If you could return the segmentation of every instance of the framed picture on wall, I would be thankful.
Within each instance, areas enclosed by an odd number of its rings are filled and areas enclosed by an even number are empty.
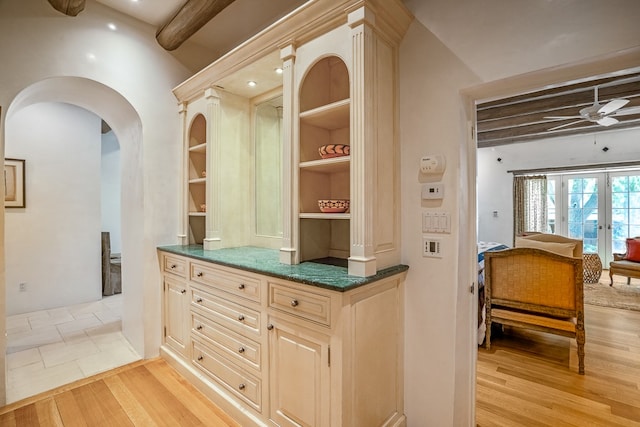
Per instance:
[[[5,201],[5,208],[25,208],[25,160],[7,158],[4,161],[4,179]]]

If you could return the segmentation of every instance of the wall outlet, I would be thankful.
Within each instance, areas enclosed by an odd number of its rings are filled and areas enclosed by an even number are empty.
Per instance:
[[[23,282],[19,284],[19,291],[22,292],[26,292],[27,288],[27,284],[24,282]]]

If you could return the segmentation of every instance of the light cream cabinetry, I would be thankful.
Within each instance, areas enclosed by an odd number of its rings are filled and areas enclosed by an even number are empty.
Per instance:
[[[319,151],[320,147],[349,146],[350,124],[349,74],[344,61],[334,55],[322,59],[313,65],[305,77],[300,89],[299,142],[299,236],[299,262],[328,258],[345,259],[345,264],[350,252],[350,215],[349,211],[328,213],[321,212],[318,200],[350,200],[350,156],[344,156],[322,159]]]
[[[402,311],[404,272],[397,273],[347,291],[332,290],[268,276],[160,251],[163,266],[169,265],[169,259],[180,261],[188,275],[174,292],[165,292],[164,319],[167,333],[160,354],[222,408],[243,425],[274,426],[400,426],[406,423],[403,411],[402,341],[403,332]],[[174,283],[179,280],[174,271],[163,267],[163,282]],[[188,304],[171,302],[185,294],[186,289]]]
[[[205,221],[207,200],[206,181],[207,166],[206,119],[202,114],[197,114],[193,120],[189,129],[188,137],[187,160],[188,164],[187,171],[187,193],[188,199],[187,203],[188,227],[188,242],[192,244],[202,244],[205,236]]]
[[[188,323],[188,290],[186,276],[186,267],[187,263],[184,258],[167,255],[163,255],[162,259],[163,271],[163,280],[164,340],[166,344],[181,354],[186,355],[189,330],[187,325]]]
[[[270,382],[270,419],[282,426],[330,426],[331,371],[330,364],[330,337],[282,319],[276,316],[269,319]]]
[[[202,236],[202,232],[182,232],[182,243],[202,243],[205,249],[250,245],[279,248],[281,263],[298,264],[311,260],[348,266],[350,276],[369,277],[400,262],[400,204],[398,102],[398,51],[400,42],[413,17],[399,0],[318,0],[307,3],[222,57],[175,89],[174,93],[185,109],[184,129],[190,129],[194,112],[199,111],[206,119],[206,162],[204,238],[191,238],[187,234]],[[268,165],[255,166],[256,152],[250,155],[256,122],[252,106],[277,93],[282,94],[281,119],[277,121],[282,137],[281,162],[271,162],[282,170],[262,178],[280,185],[273,198],[278,202],[262,208],[260,200],[270,200],[263,187],[251,181],[255,171],[270,170]],[[321,212],[318,200],[349,200],[349,209],[343,212]],[[324,158],[319,153],[319,147],[346,144],[350,149],[349,156]],[[196,193],[198,184],[189,178],[189,193]],[[265,213],[271,217],[267,221],[255,219]],[[277,79],[273,79],[273,69],[282,70]],[[189,213],[190,223],[196,224],[195,213]],[[190,198],[185,209],[191,212],[192,204]],[[273,226],[272,221],[281,221],[282,227]],[[246,87],[249,80],[255,83],[251,88]],[[236,108],[244,102],[247,108]]]

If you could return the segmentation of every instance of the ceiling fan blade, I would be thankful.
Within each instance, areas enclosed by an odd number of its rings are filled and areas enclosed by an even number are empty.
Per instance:
[[[629,103],[629,100],[625,99],[614,99],[601,107],[601,108],[598,109],[598,113],[603,114],[609,114],[621,108],[628,103]]]
[[[580,120],[572,122],[571,122],[561,125],[548,129],[547,130],[547,131],[551,131],[563,128],[569,126],[579,123],[584,122],[584,120]]]
[[[566,119],[579,118],[583,118],[583,117],[579,115],[576,115],[572,116],[545,116],[544,119]]]
[[[612,117],[604,117],[598,120],[597,119],[597,123],[602,126],[610,126],[619,122],[618,120]]]
[[[636,106],[638,107],[631,107],[618,110],[611,114],[611,116],[620,116],[629,115],[640,114],[640,106]]]

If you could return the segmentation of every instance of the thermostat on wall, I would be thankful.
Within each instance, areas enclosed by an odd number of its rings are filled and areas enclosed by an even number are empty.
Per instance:
[[[444,172],[445,168],[445,160],[444,156],[440,155],[429,155],[421,158],[420,165],[420,172],[424,174],[440,174]]]

